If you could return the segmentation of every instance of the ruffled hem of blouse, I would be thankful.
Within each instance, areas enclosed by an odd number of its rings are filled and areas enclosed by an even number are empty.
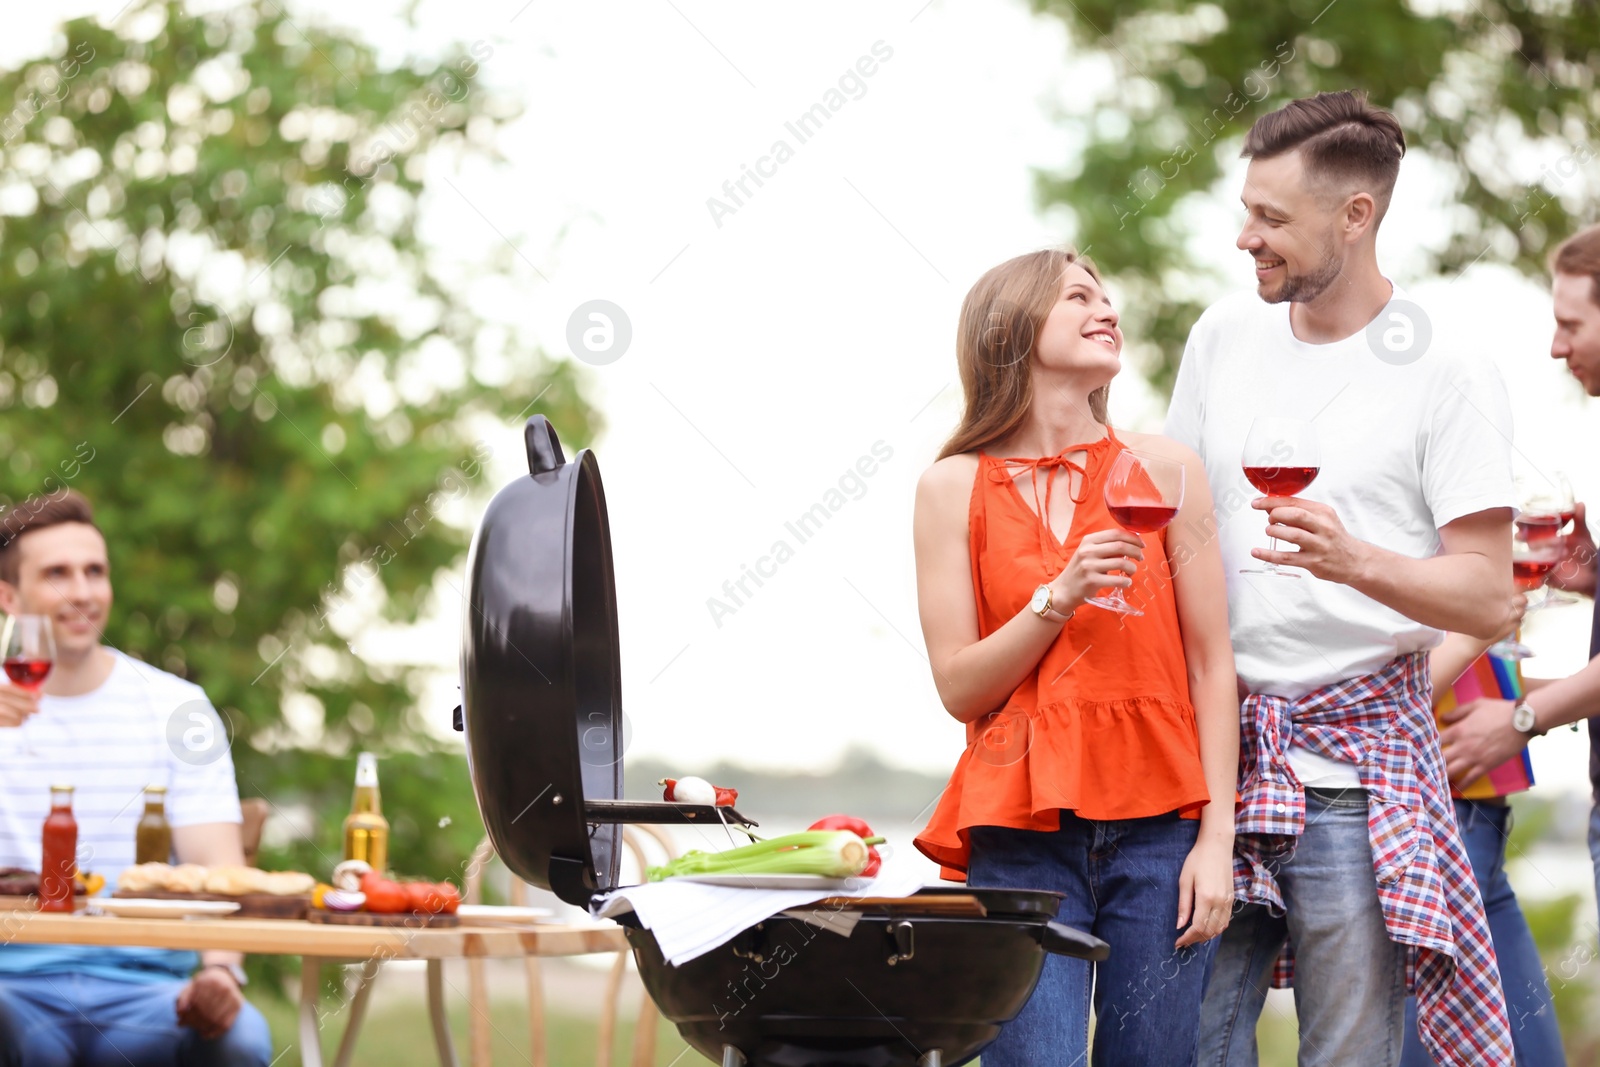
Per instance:
[[[929,823],[914,841],[919,851],[941,865],[943,878],[964,879],[970,853],[967,830],[978,825],[1049,831],[1059,829],[1061,810],[1095,821],[1151,817],[1174,811],[1193,816],[1210,801],[1202,767],[1194,710],[1188,702],[1148,696],[1101,701],[1072,700],[1047,703],[1034,711],[1004,710],[980,726],[961,757]]]

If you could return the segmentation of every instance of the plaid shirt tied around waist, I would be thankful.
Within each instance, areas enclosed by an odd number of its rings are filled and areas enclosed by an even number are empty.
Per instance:
[[[1236,817],[1235,898],[1282,912],[1285,906],[1273,871],[1291,856],[1305,823],[1305,790],[1286,760],[1290,744],[1355,765],[1368,798],[1368,825],[1379,900],[1391,940],[1408,946],[1407,987],[1416,991],[1421,1038],[1439,1063],[1453,1067],[1513,1064],[1512,1044],[1498,968],[1477,886],[1458,832],[1431,705],[1431,683],[1426,652],[1396,658],[1379,672],[1329,685],[1296,700],[1254,693],[1242,704],[1241,804]],[[1293,943],[1285,945],[1273,975],[1279,988],[1293,984]]]

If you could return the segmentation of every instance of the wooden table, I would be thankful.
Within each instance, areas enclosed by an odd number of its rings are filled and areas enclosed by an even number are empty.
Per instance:
[[[334,1062],[335,1067],[346,1067],[350,1061],[372,983],[380,964],[388,959],[426,960],[429,1011],[439,1058],[443,1067],[458,1067],[444,1006],[442,963],[449,959],[534,956],[549,957],[627,951],[623,930],[614,924],[463,925],[447,929],[326,925],[299,920],[230,919],[135,919],[79,914],[0,911],[0,941],[36,944],[61,944],[203,950],[302,956],[299,1018],[303,1067],[323,1067],[317,1008],[322,965],[346,962],[364,962]]]

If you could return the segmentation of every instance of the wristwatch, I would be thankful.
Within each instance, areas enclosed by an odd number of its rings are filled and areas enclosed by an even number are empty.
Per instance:
[[[1514,728],[1530,737],[1541,736],[1547,731],[1535,729],[1537,723],[1535,709],[1525,700],[1519,700],[1514,707],[1511,721]]]
[[[236,963],[226,963],[216,962],[203,965],[201,969],[218,968],[226,970],[234,979],[241,989],[248,984],[248,977],[242,966]]]
[[[1053,607],[1051,588],[1048,584],[1041,584],[1036,590],[1030,602],[1031,609],[1042,618],[1053,621],[1067,621],[1073,616],[1073,611],[1063,613]]]

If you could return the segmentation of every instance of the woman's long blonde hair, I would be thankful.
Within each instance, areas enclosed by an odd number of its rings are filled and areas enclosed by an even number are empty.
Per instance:
[[[1031,357],[1036,339],[1061,292],[1062,279],[1068,267],[1077,263],[1099,281],[1094,263],[1070,249],[1046,249],[1015,257],[987,271],[970,290],[963,303],[958,327],[957,359],[965,397],[965,409],[960,423],[941,449],[938,458],[973,451],[1011,434],[1021,425],[1032,403]],[[1106,423],[1109,386],[1101,386],[1089,395],[1090,413],[1097,422]]]

